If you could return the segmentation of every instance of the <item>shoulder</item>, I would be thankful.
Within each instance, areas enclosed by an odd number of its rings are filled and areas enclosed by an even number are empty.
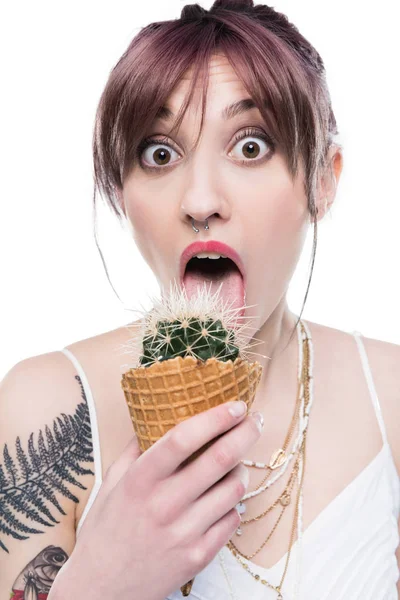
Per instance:
[[[44,430],[53,425],[56,420],[60,421],[69,416],[74,417],[79,411],[86,410],[86,400],[80,379],[73,365],[62,352],[56,351],[26,358],[15,364],[5,375],[0,383],[0,409],[2,416],[0,427],[0,442],[13,442],[13,436],[18,435],[26,441],[31,434],[38,435],[40,430]]]
[[[73,366],[61,352],[56,351],[26,358],[15,364],[5,375],[0,383],[0,400],[2,407],[2,415],[5,408],[9,419],[13,417],[15,422],[27,422],[31,428],[40,423],[45,415],[49,417],[57,415],[60,409],[71,411],[81,397],[81,389],[78,380],[74,377],[75,371]]]
[[[367,337],[361,333],[361,339],[366,351],[367,356],[373,375],[380,379],[385,386],[387,391],[400,391],[400,345],[389,342]],[[335,354],[340,350],[349,349],[345,357],[349,357],[348,353],[354,353],[354,349],[357,349],[355,339],[354,332],[342,330],[306,320],[304,321],[309,325],[313,339],[325,347],[326,353]]]
[[[385,341],[362,336],[362,340],[366,351],[373,381],[379,401],[388,439],[389,444],[391,448],[398,472],[400,475],[400,431],[399,427],[400,421],[400,345]]]
[[[0,383],[0,412],[2,416],[0,422],[0,489],[4,501],[12,501],[15,487],[18,483],[19,499],[27,490],[35,495],[34,504],[39,513],[44,512],[39,523],[54,526],[47,521],[59,522],[70,531],[74,531],[76,508],[93,479],[90,417],[80,381],[71,362],[60,352],[51,352],[24,359],[13,366],[5,375]],[[10,530],[7,542],[11,546],[18,538],[18,523],[15,522],[16,531]],[[21,503],[17,509],[26,516],[32,517],[29,506]]]
[[[93,405],[93,415],[97,422],[98,443],[101,456],[101,473],[99,477],[103,477],[109,467],[121,453],[129,441],[134,435],[132,424],[121,383],[122,374],[127,371],[127,364],[131,362],[130,357],[130,344],[134,331],[129,324],[74,343],[67,346],[78,361],[86,377],[88,386],[87,393],[91,394]]]
[[[396,465],[398,473],[400,474],[400,431],[399,427],[400,421],[400,345],[385,341],[364,336],[361,331],[361,340],[365,350],[369,367],[381,410],[388,439]],[[319,348],[325,355],[324,364],[328,370],[330,364],[343,366],[343,373],[350,377],[350,371],[357,362],[356,373],[363,373],[360,368],[361,358],[352,332],[348,332],[316,323],[309,323],[312,336]]]

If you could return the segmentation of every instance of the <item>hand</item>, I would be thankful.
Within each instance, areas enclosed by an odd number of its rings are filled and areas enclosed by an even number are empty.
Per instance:
[[[189,418],[175,426],[142,455],[135,437],[108,470],[98,495],[83,525],[73,553],[56,578],[55,587],[60,592],[53,597],[63,599],[63,584],[68,592],[64,598],[85,596],[85,600],[107,598],[161,600],[194,577],[210,563],[222,547],[226,544],[240,524],[240,518],[235,507],[246,492],[249,474],[240,461],[259,438],[261,427],[253,416],[233,416],[228,409],[239,402],[228,402]],[[208,447],[192,461],[183,466],[189,457],[207,443]]]

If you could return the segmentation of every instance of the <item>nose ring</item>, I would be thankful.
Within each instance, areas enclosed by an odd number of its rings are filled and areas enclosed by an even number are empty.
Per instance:
[[[194,219],[192,216],[192,227],[193,229],[197,234],[199,231],[200,230],[196,228],[194,224]],[[207,230],[209,229],[208,220],[207,218],[205,221],[204,229]]]

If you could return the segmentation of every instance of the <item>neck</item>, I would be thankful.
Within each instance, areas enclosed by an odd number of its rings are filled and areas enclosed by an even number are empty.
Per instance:
[[[298,317],[289,310],[286,299],[283,298],[271,315],[254,335],[253,339],[258,344],[254,346],[254,353],[258,352],[268,358],[259,357],[256,353],[252,360],[256,360],[264,367],[260,383],[257,389],[256,395],[251,411],[258,410],[263,412],[266,407],[266,403],[271,404],[280,403],[279,396],[282,401],[288,391],[292,395],[293,386],[297,381],[298,343],[297,331],[294,331]],[[271,399],[275,396],[275,401]]]

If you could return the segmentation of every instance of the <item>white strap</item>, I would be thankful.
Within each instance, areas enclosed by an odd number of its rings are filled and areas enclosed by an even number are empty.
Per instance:
[[[102,466],[100,445],[98,425],[95,405],[92,392],[86,375],[81,365],[77,359],[68,348],[63,348],[61,351],[72,361],[80,377],[86,398],[89,411],[92,435],[92,439],[94,460],[95,481],[86,505],[77,527],[77,534],[90,508],[102,482]]]
[[[387,437],[386,430],[382,413],[378,397],[374,383],[368,359],[364,344],[362,340],[362,334],[358,331],[354,331],[353,335],[357,343],[361,358],[363,368],[372,401],[380,429],[384,444],[388,443],[387,442]]]

